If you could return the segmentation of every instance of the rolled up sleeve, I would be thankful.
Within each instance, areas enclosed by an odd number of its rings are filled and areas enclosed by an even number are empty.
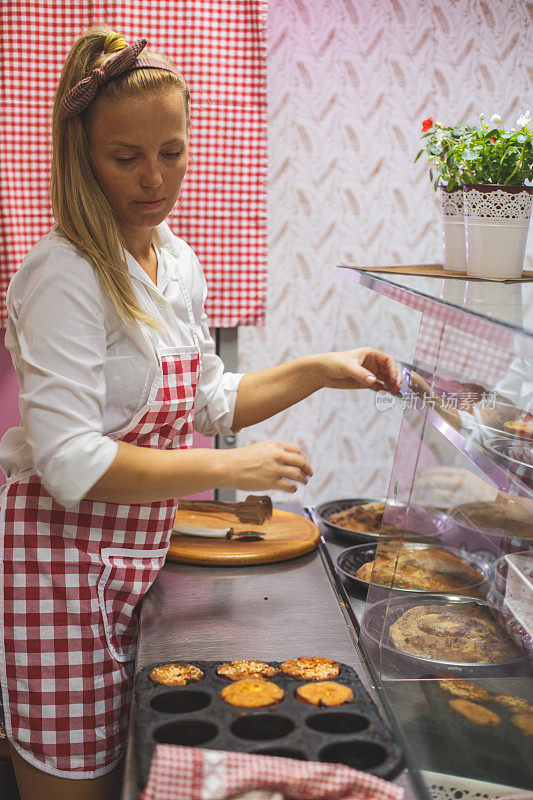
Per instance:
[[[21,421],[33,454],[35,468],[47,490],[56,501],[66,508],[75,506],[107,470],[116,456],[118,444],[103,433],[103,419],[106,391],[104,368],[106,353],[106,333],[100,287],[89,263],[66,247],[57,246],[51,249],[42,263],[28,267],[26,273],[17,275],[8,295],[9,326],[5,341],[13,355],[20,382],[20,399]]]

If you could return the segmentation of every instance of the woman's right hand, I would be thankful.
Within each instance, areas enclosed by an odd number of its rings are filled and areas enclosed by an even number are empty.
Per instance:
[[[223,486],[228,488],[253,491],[262,490],[279,490],[289,493],[295,493],[298,488],[297,483],[306,484],[313,473],[301,449],[294,445],[274,440],[269,440],[231,450],[223,450],[219,451],[224,457],[225,476]]]

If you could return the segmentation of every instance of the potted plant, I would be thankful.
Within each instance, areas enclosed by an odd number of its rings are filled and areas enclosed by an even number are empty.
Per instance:
[[[462,151],[460,145],[473,129],[465,123],[451,126],[436,122],[430,117],[422,122],[421,138],[426,140],[424,147],[416,154],[415,163],[425,151],[432,165],[430,176],[434,189],[438,192],[441,217],[443,248],[443,268],[455,271],[466,271],[466,252],[462,185],[464,181],[459,156]]]
[[[533,181],[533,131],[529,129],[530,117],[529,111],[517,118],[517,129],[505,130],[500,115],[493,115],[488,126],[484,121],[484,116],[480,115],[480,126],[471,130],[458,143],[454,152],[462,178],[464,203],[467,255],[467,275],[474,277],[505,278],[519,278],[522,272],[533,198],[533,187],[526,183]]]

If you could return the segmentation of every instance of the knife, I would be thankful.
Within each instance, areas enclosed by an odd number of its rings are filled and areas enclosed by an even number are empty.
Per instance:
[[[173,532],[193,536],[204,538],[223,539],[227,540],[236,539],[243,541],[253,541],[260,540],[265,536],[265,531],[245,530],[237,531],[230,527],[226,528],[210,528],[180,524],[174,526]]]

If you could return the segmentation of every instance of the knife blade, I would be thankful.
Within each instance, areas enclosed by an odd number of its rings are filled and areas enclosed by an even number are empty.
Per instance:
[[[252,541],[261,540],[264,536],[266,532],[253,530],[235,531],[232,527],[224,528],[211,528],[187,525],[179,523],[173,527],[173,532],[203,538],[224,539],[228,540],[237,539],[244,541]]]

